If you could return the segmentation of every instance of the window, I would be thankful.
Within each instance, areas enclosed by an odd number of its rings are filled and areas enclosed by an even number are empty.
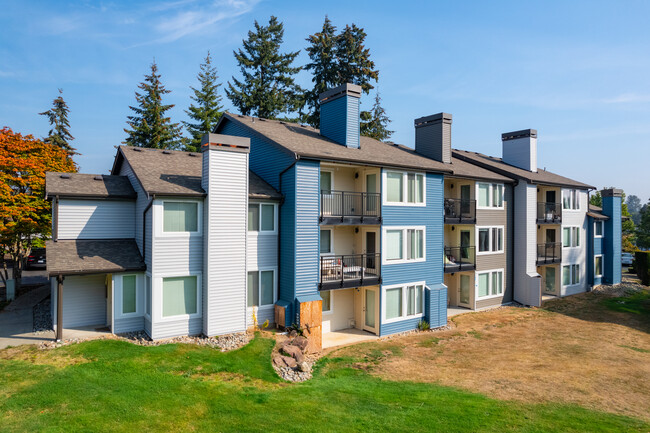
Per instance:
[[[320,174],[320,188],[322,193],[325,194],[331,194],[332,188],[332,174],[334,174],[330,171],[321,171]]]
[[[580,227],[563,227],[563,247],[567,248],[570,247],[576,247],[580,246]]]
[[[401,228],[392,227],[389,229],[384,229],[384,253],[382,256],[385,263],[390,263],[414,261],[421,261],[425,260],[426,253],[425,240],[425,231],[424,227],[407,227]]]
[[[478,282],[478,298],[484,297],[499,296],[503,295],[503,270],[496,270],[477,274]]]
[[[578,190],[574,190],[562,189],[562,201],[563,209],[572,210],[580,210],[580,195]]]
[[[185,202],[165,201],[163,204],[163,232],[198,232],[198,203],[194,202]]]
[[[394,172],[390,171],[385,173],[385,200],[386,204],[417,205],[424,205],[425,201],[425,177],[423,173],[400,172]]]
[[[332,229],[320,229],[320,254],[332,254]]]
[[[248,307],[253,307],[266,306],[274,304],[275,292],[275,278],[273,270],[267,270],[263,271],[254,271],[248,272],[247,291],[248,289],[248,299],[247,303]]]
[[[260,232],[264,233],[275,232],[275,204],[253,203],[255,204],[249,204],[248,211],[248,231]]]
[[[136,302],[137,293],[136,288],[136,275],[124,275],[122,278],[122,314],[127,314],[136,313],[137,309]]]
[[[146,309],[145,311],[147,316],[151,317],[151,288],[152,290],[151,283],[151,276],[146,274],[145,279],[145,299]]]
[[[168,317],[198,314],[198,293],[197,276],[185,276],[183,277],[175,277],[163,278],[162,283],[162,317]]]
[[[603,235],[603,221],[595,221],[594,224],[594,229],[595,237],[602,237]]]
[[[320,293],[322,300],[322,312],[324,313],[328,313],[332,312],[331,295],[331,291],[327,290],[328,291],[321,291]]]
[[[477,183],[477,200],[479,208],[503,208],[504,184]]]
[[[563,266],[563,285],[566,286],[580,284],[580,279],[579,264],[572,265],[567,265]]]
[[[421,316],[424,308],[424,282],[398,286],[386,287],[384,290],[384,317],[385,321],[394,321]]]
[[[504,227],[478,227],[478,253],[503,253],[503,235]]]
[[[603,273],[602,266],[602,255],[598,255],[600,256],[595,256],[594,261],[595,259],[594,266],[594,273],[596,277],[601,277]]]

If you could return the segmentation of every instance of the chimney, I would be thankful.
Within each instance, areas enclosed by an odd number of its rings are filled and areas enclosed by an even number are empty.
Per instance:
[[[602,213],[609,217],[604,223],[603,256],[602,261],[603,271],[602,282],[606,284],[616,284],[620,283],[622,279],[621,270],[622,216],[622,199],[623,191],[619,189],[604,189],[601,191],[602,203]]]
[[[247,304],[246,293],[247,276],[246,271],[246,258],[249,164],[250,138],[209,133],[203,136],[201,145],[202,153],[202,172],[201,185],[206,194],[203,204],[203,266],[202,283],[203,333],[208,336],[246,331],[245,309]]]
[[[414,121],[415,127],[415,149],[417,153],[440,162],[447,163],[451,163],[451,133],[452,115],[447,113],[440,113],[419,118]]]
[[[533,172],[537,172],[537,131],[534,129],[526,129],[524,130],[510,132],[502,134],[502,160],[506,163]]]
[[[320,134],[336,142],[349,148],[360,148],[360,108],[361,86],[348,83],[329,90],[319,95],[320,110]]]

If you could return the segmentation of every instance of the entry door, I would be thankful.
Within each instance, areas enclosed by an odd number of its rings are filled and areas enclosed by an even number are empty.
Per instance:
[[[377,288],[363,288],[364,295],[363,306],[364,318],[363,329],[370,332],[377,333],[378,321],[378,305],[379,305],[377,292]]]
[[[460,185],[461,203],[461,215],[467,217],[469,216],[470,212],[470,185]]]
[[[556,191],[554,190],[547,190],[546,193],[546,218],[548,219],[552,219],[554,218],[554,214],[558,211],[555,204],[556,202]]]
[[[470,231],[464,230],[463,229],[460,233],[460,237],[461,257],[463,259],[469,259],[469,255],[470,237],[471,236]]]
[[[377,231],[365,231],[364,244],[364,250],[365,254],[367,254],[365,262],[365,267],[372,270],[376,269],[376,257],[375,255],[377,251]]]
[[[544,292],[546,293],[556,295],[556,268],[547,266],[545,271]]]
[[[366,197],[366,215],[373,216],[377,216],[379,205],[379,197],[377,194],[378,189],[377,184],[377,176],[376,172],[371,174],[366,174],[366,192],[368,193]]]
[[[546,229],[546,243],[555,243],[556,241],[556,230],[554,229]]]
[[[459,300],[459,305],[470,308],[470,275],[461,274],[460,277]]]

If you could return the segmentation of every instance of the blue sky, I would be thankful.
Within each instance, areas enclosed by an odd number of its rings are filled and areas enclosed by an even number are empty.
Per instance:
[[[266,22],[272,13],[285,23],[285,50],[302,50],[297,63],[306,64],[305,38],[320,29],[326,13],[338,28],[354,22],[368,32],[367,45],[380,72],[379,87],[396,142],[414,145],[413,118],[444,111],[453,114],[453,147],[501,156],[500,133],[525,128],[538,129],[539,166],[599,187],[616,186],[647,201],[650,196],[650,139],[650,30],[646,21],[650,13],[650,2],[573,1],[569,2],[447,2],[254,1],[126,1],[99,2],[3,1],[0,21],[0,123],[22,133],[46,136],[49,126],[44,116],[36,114],[49,108],[60,87],[69,106],[74,145],[82,155],[76,158],[83,172],[108,173],[112,164],[114,149],[125,137],[123,130],[135,90],[155,57],[169,94],[165,102],[177,105],[170,113],[175,122],[183,119],[199,64],[210,49],[224,83],[238,73],[232,51],[238,48],[255,20]],[[304,71],[297,82],[308,86],[310,78]],[[371,97],[364,97],[363,104],[371,105]]]

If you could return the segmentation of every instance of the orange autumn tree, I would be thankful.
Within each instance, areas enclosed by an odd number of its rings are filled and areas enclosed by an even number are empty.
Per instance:
[[[51,204],[45,198],[45,173],[49,171],[60,172],[75,172],[77,167],[65,150],[37,139],[30,135],[24,136],[5,126],[0,132],[0,250],[3,255],[9,255],[13,266],[13,276],[19,284],[25,259],[30,253],[34,242],[41,242],[51,235]],[[8,276],[5,265],[4,272],[0,272],[0,278],[6,282]]]

